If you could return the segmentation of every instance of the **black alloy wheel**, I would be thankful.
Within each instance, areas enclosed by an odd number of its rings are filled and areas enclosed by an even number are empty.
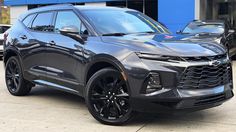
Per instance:
[[[16,61],[13,59],[10,61],[9,62],[6,68],[6,80],[8,87],[11,92],[15,92],[18,88],[19,87],[20,79],[19,66],[18,66]]]
[[[27,81],[23,78],[22,73],[21,67],[17,58],[18,57],[11,57],[7,62],[6,66],[5,75],[5,79],[8,90],[12,95],[18,96],[22,96],[28,94],[30,92],[33,85]]]
[[[130,100],[130,93],[127,86],[126,82],[121,74],[121,73],[114,69],[110,68],[106,68],[99,71],[92,76],[88,83],[87,87],[86,98],[86,102],[89,110],[92,115],[99,121],[105,124],[114,125],[119,125],[123,124],[129,120],[132,117],[133,113],[131,108],[129,98]]]

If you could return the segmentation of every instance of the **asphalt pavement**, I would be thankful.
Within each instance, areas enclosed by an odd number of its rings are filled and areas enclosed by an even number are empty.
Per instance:
[[[124,126],[110,126],[101,124],[92,117],[88,111],[83,98],[77,96],[40,86],[33,88],[29,96],[21,97],[15,97],[9,94],[6,87],[4,79],[4,70],[2,61],[0,61],[0,132],[124,132],[137,132],[135,131],[144,132],[215,132],[236,132],[236,101],[235,97],[221,106],[210,109],[192,113],[181,115],[169,115],[147,114],[140,114],[130,123]],[[233,62],[233,69],[236,73],[236,62]],[[234,80],[236,79],[236,75],[234,73]]]

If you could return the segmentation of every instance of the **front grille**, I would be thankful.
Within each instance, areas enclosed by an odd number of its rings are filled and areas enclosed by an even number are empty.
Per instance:
[[[183,74],[179,82],[178,87],[178,88],[183,89],[198,89],[211,88],[223,85],[229,83],[231,80],[231,65],[229,64],[221,64],[223,65],[216,66],[212,66],[208,65],[200,66],[188,67],[184,73]]]
[[[197,62],[204,61],[208,61],[215,60],[226,59],[227,58],[227,54],[224,54],[215,56],[210,56],[196,57],[182,57],[183,59],[189,62],[190,62],[199,61]]]

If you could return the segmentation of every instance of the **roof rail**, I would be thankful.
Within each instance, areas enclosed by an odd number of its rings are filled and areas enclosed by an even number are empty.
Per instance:
[[[71,4],[68,3],[64,4],[56,4],[48,5],[39,7],[37,8],[47,7],[51,7],[64,6],[74,6]]]

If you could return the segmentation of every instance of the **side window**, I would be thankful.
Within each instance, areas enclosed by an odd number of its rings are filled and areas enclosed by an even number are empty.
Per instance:
[[[78,16],[72,11],[59,11],[57,15],[55,26],[55,32],[59,32],[59,30],[66,26],[72,26],[77,28],[78,32],[80,32],[81,21],[80,20]]]
[[[30,28],[32,23],[32,19],[34,18],[35,14],[34,14],[27,16],[23,21],[24,25],[29,28]]]
[[[7,31],[10,27],[8,26],[0,26],[0,34],[1,34]]]
[[[52,12],[49,12],[45,13],[41,13],[37,15],[33,22],[31,29],[38,31],[49,32],[53,32],[54,28],[52,24],[53,13]]]
[[[3,26],[3,32],[5,32],[11,27],[8,26]]]

